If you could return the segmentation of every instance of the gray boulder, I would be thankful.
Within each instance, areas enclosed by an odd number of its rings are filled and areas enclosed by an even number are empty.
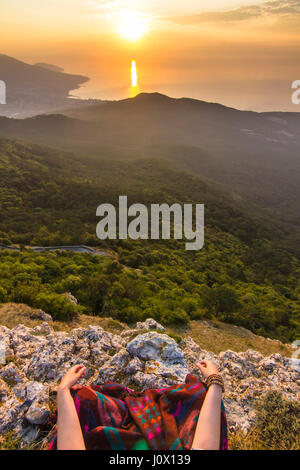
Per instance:
[[[138,330],[157,330],[166,331],[166,330],[163,326],[153,319],[151,318],[149,318],[145,320],[147,321],[141,322],[137,322],[136,327],[134,327]]]

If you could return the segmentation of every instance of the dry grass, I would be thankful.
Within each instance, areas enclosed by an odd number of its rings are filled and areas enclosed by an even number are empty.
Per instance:
[[[285,356],[290,357],[292,353],[292,348],[288,345],[283,344],[275,340],[270,340],[254,334],[250,331],[244,328],[229,324],[213,321],[191,321],[188,326],[173,328],[174,333],[184,336],[191,336],[200,347],[208,351],[214,352],[218,354],[229,349],[238,352],[246,351],[248,349],[252,349],[261,352],[265,357],[274,353],[279,353]]]
[[[7,303],[0,306],[0,325],[6,326],[11,329],[18,325],[18,324],[22,324],[28,327],[32,328],[40,324],[41,320],[33,318],[33,314],[34,310],[23,304]]]
[[[270,340],[256,335],[244,328],[232,325],[214,321],[191,321],[187,326],[169,327],[166,333],[177,336],[191,336],[198,345],[203,349],[217,353],[230,349],[237,352],[241,352],[250,349],[256,350],[267,356],[274,353],[280,353],[290,358],[292,351],[291,347],[274,340]],[[19,324],[22,324],[31,328],[40,324],[41,320],[34,317],[34,310],[23,304],[6,303],[0,306],[0,324],[12,328]],[[91,325],[99,325],[107,331],[117,334],[126,329],[129,329],[127,325],[116,320],[81,314],[75,319],[70,322],[53,322],[53,328],[57,331],[70,331],[75,328],[81,327],[85,328]]]
[[[240,430],[233,432],[229,432],[228,439],[230,450],[266,450],[267,448],[261,440],[259,435],[259,431],[255,428],[251,429],[247,434]]]
[[[35,318],[35,310],[23,304],[7,303],[0,306],[0,325],[4,325],[11,329],[20,324],[22,324],[30,328],[34,328],[36,326],[41,324],[41,320],[39,318]],[[91,325],[96,325],[100,326],[106,330],[115,334],[119,333],[128,327],[120,322],[109,318],[103,318],[81,314],[74,320],[67,322],[53,321],[53,327],[55,331],[71,331],[72,329],[80,327],[85,328]]]
[[[10,431],[5,435],[0,437],[0,451],[7,450],[19,450],[20,448],[20,439],[17,439],[12,431]]]
[[[128,328],[126,325],[116,320],[109,318],[104,318],[92,316],[81,314],[78,318],[70,322],[60,322],[56,321],[52,323],[55,331],[70,331],[75,328],[86,328],[90,325],[96,325],[101,327],[107,331],[116,334],[120,334],[123,330]]]

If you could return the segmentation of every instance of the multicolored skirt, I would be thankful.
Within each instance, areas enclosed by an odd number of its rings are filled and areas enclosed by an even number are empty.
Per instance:
[[[141,450],[145,449],[160,450],[187,450],[191,449],[192,444],[200,411],[206,395],[207,387],[197,378],[189,373],[186,378],[185,383],[161,389],[151,389],[138,393],[120,384],[109,383],[99,386],[76,386],[71,390],[87,450]],[[222,403],[221,421],[220,450],[228,450],[226,416]],[[48,448],[56,450],[56,435]]]

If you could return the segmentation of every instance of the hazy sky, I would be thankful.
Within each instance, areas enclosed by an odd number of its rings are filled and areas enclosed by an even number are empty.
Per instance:
[[[131,60],[136,59],[138,69],[140,89],[146,91],[159,91],[174,96],[188,96],[211,101],[216,101],[240,108],[263,110],[278,109],[300,111],[300,106],[291,105],[291,82],[300,78],[300,0],[275,0],[267,2],[256,0],[212,0],[208,2],[195,0],[49,0],[0,0],[0,52],[30,63],[47,62],[63,67],[66,71],[88,75],[92,80],[76,95],[118,99],[129,95]],[[126,39],[136,28],[139,39],[134,42]]]

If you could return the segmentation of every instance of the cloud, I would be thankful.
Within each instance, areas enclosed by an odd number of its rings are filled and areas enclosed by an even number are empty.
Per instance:
[[[231,23],[244,21],[267,16],[287,16],[300,17],[300,0],[275,0],[273,1],[269,1],[261,5],[257,5],[243,6],[235,9],[224,11],[205,12],[194,15],[167,18],[168,20],[174,23],[186,25],[190,25],[202,23]]]
[[[119,5],[120,5],[120,0],[84,0],[84,3],[86,6],[87,7],[97,11],[101,10],[105,10],[113,8]]]

